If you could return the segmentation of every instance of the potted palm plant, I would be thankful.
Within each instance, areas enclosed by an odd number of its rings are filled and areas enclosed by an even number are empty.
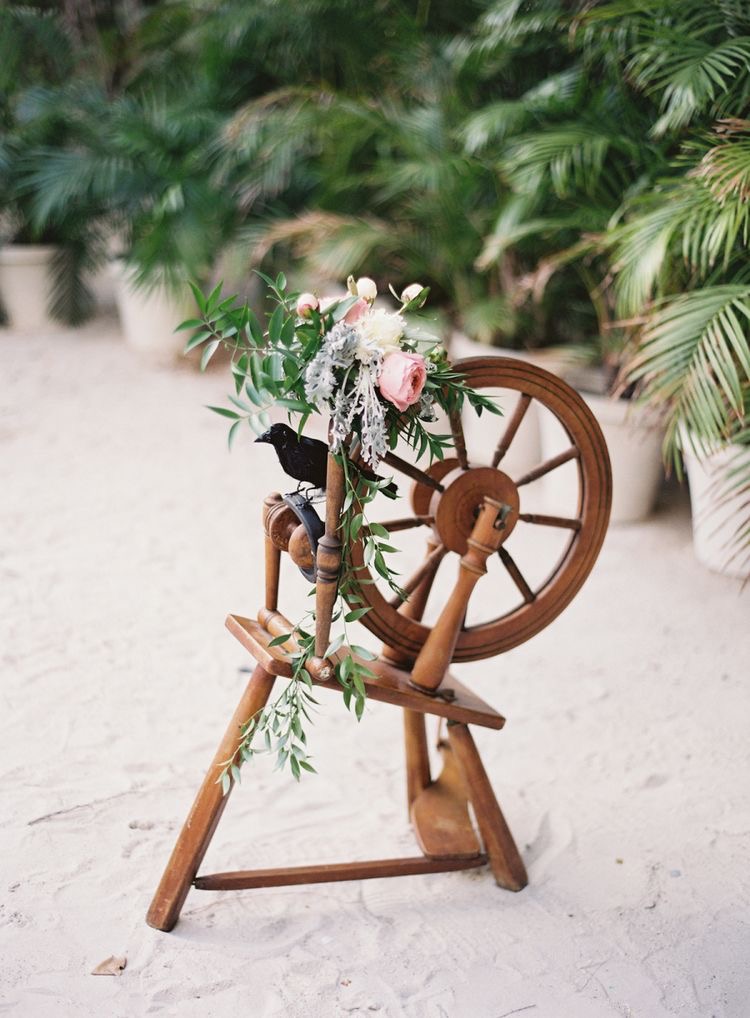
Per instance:
[[[98,209],[118,245],[112,269],[116,282],[116,295],[126,342],[153,362],[170,363],[180,358],[184,343],[174,328],[195,309],[187,280],[208,281],[215,261],[225,247],[238,221],[233,196],[215,177],[211,160],[222,115],[200,102],[195,93],[173,98],[148,90],[136,95],[123,95],[113,100],[101,94],[93,95],[85,113],[87,128],[79,132],[78,145],[64,152],[51,153],[38,170],[34,180],[49,222],[73,199],[81,206]]]
[[[619,313],[632,321],[632,344],[622,378],[639,390],[641,402],[663,413],[666,425],[665,456],[679,472],[684,458],[691,489],[696,556],[711,568],[744,578],[750,576],[750,284],[747,268],[746,241],[750,224],[750,121],[731,114],[745,109],[750,73],[750,15],[745,11],[736,18],[716,1],[700,12],[705,25],[699,45],[692,37],[690,9],[671,9],[668,17],[645,14],[630,62],[641,88],[659,90],[662,114],[652,129],[655,134],[690,123],[699,126],[685,137],[667,175],[626,205],[623,223],[611,232],[612,256]]]
[[[10,325],[23,332],[52,327],[53,320],[76,324],[86,319],[93,309],[93,298],[86,280],[102,255],[102,240],[98,222],[88,209],[71,200],[60,206],[55,215],[40,214],[34,180],[36,170],[50,154],[63,152],[72,135],[69,95],[64,83],[73,66],[72,43],[61,18],[51,12],[8,6],[0,11],[0,32],[3,38],[3,59],[0,63],[0,194],[0,293]]]

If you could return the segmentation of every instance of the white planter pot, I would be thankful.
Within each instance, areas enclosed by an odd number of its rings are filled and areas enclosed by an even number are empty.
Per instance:
[[[174,331],[177,325],[195,314],[194,298],[186,287],[186,293],[176,295],[165,287],[158,285],[148,290],[136,288],[132,282],[132,273],[120,263],[113,263],[112,271],[115,279],[117,305],[126,343],[141,356],[155,364],[172,365],[182,356],[186,340],[186,333]]]
[[[513,390],[481,390],[496,399],[503,412],[503,418],[484,412],[480,418],[471,407],[465,406],[462,415],[462,419],[469,457],[477,464],[486,464],[491,462],[493,452],[504,430],[505,423],[512,414],[519,397],[518,392]],[[503,461],[503,470],[511,477],[519,477],[530,470],[541,462],[541,450],[538,421],[535,414],[527,413]],[[451,337],[450,356],[452,361],[473,357],[510,357],[537,363],[531,355],[503,350],[478,343],[457,332]],[[449,426],[442,421],[432,429],[439,432],[449,432]]]
[[[661,450],[664,429],[642,408],[627,401],[581,394],[594,413],[602,429],[611,460],[613,481],[613,495],[611,523],[632,523],[646,518],[652,511],[663,474]],[[543,477],[544,501],[547,512],[573,511],[577,505],[578,475],[576,463],[569,462]],[[562,428],[551,413],[541,408],[538,412],[543,460],[548,459],[567,448],[569,441]]]
[[[0,248],[0,292],[10,327],[19,332],[49,331],[60,328],[60,324],[50,317],[47,310],[50,293],[50,276],[49,272],[51,260],[57,249],[52,246],[11,244]]]
[[[750,450],[743,446],[731,445],[721,448],[705,457],[700,457],[692,451],[689,442],[684,442],[683,456],[687,472],[691,498],[694,552],[699,561],[711,570],[742,579],[750,579],[750,549],[745,548],[735,555],[736,548],[733,544],[733,538],[742,521],[747,525],[750,507],[747,493],[725,497],[731,471],[741,462],[750,460]]]

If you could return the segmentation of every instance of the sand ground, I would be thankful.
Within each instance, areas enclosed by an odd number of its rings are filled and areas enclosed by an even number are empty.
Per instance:
[[[648,523],[611,530],[592,576],[570,608],[541,635],[503,657],[458,669],[509,720],[504,732],[476,734],[486,765],[528,866],[531,885],[518,895],[496,889],[487,871],[226,894],[193,891],[175,933],[166,936],[145,926],[144,914],[180,825],[242,686],[243,653],[222,626],[228,610],[252,615],[261,600],[259,510],[263,495],[283,482],[265,449],[244,442],[229,456],[222,422],[201,408],[224,399],[225,377],[148,368],[123,346],[112,323],[99,321],[83,330],[31,338],[0,332],[0,626],[1,696],[0,1014],[23,1018],[130,1018],[134,1016],[297,1018],[379,1014],[391,1018],[611,1018],[746,1018],[750,1013],[749,590],[700,566],[692,557],[686,494],[670,487]],[[208,870],[409,854],[414,848],[405,816],[400,719],[394,708],[373,704],[359,727],[332,694],[323,694],[311,746],[320,773],[298,785],[261,758],[248,770],[208,853]],[[90,969],[111,954],[128,956],[120,978],[92,977]],[[305,601],[297,583],[290,614]]]

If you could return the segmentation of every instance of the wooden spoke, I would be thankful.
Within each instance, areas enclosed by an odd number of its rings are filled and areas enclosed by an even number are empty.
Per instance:
[[[531,402],[531,397],[523,392],[520,396],[515,408],[513,414],[508,423],[504,433],[493,455],[492,466],[497,467],[508,450],[521,424]]]
[[[465,439],[460,411],[453,411],[449,416],[451,430],[455,452],[461,469],[466,471],[469,467]]]
[[[408,579],[402,586],[402,589],[407,595],[412,593],[426,577],[431,576],[434,578],[435,571],[445,555],[447,551],[444,545],[439,544],[426,556],[424,560],[418,568]],[[397,607],[403,603],[404,599],[396,595],[389,602],[390,606]]]
[[[504,546],[500,546],[498,553],[500,558],[524,599],[525,603],[529,604],[533,602],[536,596],[527,583],[514,560]]]
[[[518,519],[525,522],[538,525],[561,528],[565,528],[578,531],[581,527],[581,520],[577,518],[560,517],[540,514],[526,513],[520,513]]]
[[[383,458],[383,462],[419,483],[441,492],[445,490],[444,485],[434,479],[423,470],[397,456],[391,452],[387,452]]]
[[[574,446],[571,447],[541,464],[526,474],[515,482],[517,487],[519,487],[534,481],[572,459],[579,457],[579,450]]]
[[[387,521],[383,521],[380,525],[384,527],[391,533],[402,531],[422,526],[431,526],[434,522],[434,516],[417,516]]]

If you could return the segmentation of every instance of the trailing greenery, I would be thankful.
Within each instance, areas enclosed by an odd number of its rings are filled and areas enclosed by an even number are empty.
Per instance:
[[[401,296],[401,311],[391,314],[371,307],[375,292],[373,280],[348,281],[349,295],[323,302],[306,293],[308,303],[299,308],[300,294],[290,291],[282,272],[275,279],[262,273],[272,305],[264,328],[248,304],[222,295],[221,284],[206,296],[193,285],[199,317],[185,321],[179,328],[193,332],[186,345],[186,352],[202,347],[201,366],[204,370],[222,346],[227,354],[236,392],[228,397],[232,407],[208,408],[230,422],[228,441],[230,449],[244,424],[259,436],[271,425],[270,409],[283,408],[300,435],[311,415],[331,412],[331,442],[343,472],[344,492],[339,533],[342,555],[333,620],[342,625],[342,632],[332,640],[323,657],[335,659],[334,673],[342,688],[345,705],[361,719],[366,701],[365,679],[373,676],[366,663],[376,656],[351,640],[347,626],[360,621],[369,610],[361,596],[361,579],[351,554],[354,546],[361,543],[364,566],[373,569],[399,597],[406,597],[387,558],[394,551],[387,528],[368,518],[367,507],[379,492],[389,493],[390,479],[377,477],[363,468],[403,440],[414,450],[415,458],[442,459],[453,438],[432,432],[424,423],[434,418],[435,405],[447,413],[459,412],[466,403],[478,412],[501,413],[493,400],[468,386],[460,372],[453,369],[443,348],[420,327],[410,329],[400,312],[418,311],[426,300],[427,290],[415,284]],[[311,610],[292,631],[275,637],[269,645],[287,648],[293,668],[292,680],[277,699],[248,721],[243,730],[237,752],[225,764],[220,777],[226,789],[238,766],[258,752],[258,741],[276,753],[279,767],[288,764],[295,778],[313,768],[307,753],[305,722],[314,703],[309,663],[315,652],[315,610]],[[382,374],[390,356],[420,365],[418,390],[405,406],[397,406],[383,387]],[[375,402],[375,416],[383,423],[383,448],[371,439],[373,409],[370,400]],[[320,391],[318,363],[327,356],[331,373],[326,391]],[[361,399],[362,384],[369,379],[369,395]],[[335,336],[337,344],[333,360],[328,352]],[[358,296],[363,283],[370,298]],[[359,317],[346,322],[353,310]]]

